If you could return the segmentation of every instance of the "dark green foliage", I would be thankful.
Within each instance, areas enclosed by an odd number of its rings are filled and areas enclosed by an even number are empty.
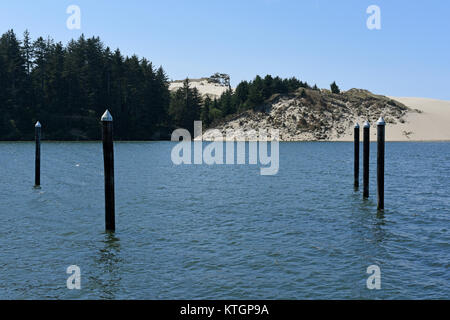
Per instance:
[[[33,42],[27,30],[24,34],[23,41],[19,41],[12,29],[0,36],[0,140],[31,140],[34,136],[34,124],[38,119],[43,125],[44,139],[75,140],[89,140],[102,138],[98,119],[108,107],[114,118],[114,139],[133,140],[167,139],[174,128],[186,128],[193,132],[193,121],[202,119],[204,129],[230,115],[251,109],[258,110],[279,94],[291,94],[302,88],[312,89],[308,84],[295,78],[284,79],[267,75],[263,78],[257,75],[253,81],[242,81],[233,92],[230,87],[230,75],[217,73],[210,78],[211,82],[224,85],[229,88],[218,99],[202,98],[197,90],[189,88],[189,82],[187,78],[182,88],[170,94],[168,79],[162,67],[156,68],[145,58],[141,59],[136,56],[124,57],[119,50],[112,51],[102,43],[98,37],[86,38],[82,35],[78,40],[72,40],[65,46],[50,39],[38,38]]]
[[[209,80],[210,82],[224,85],[231,89],[230,77],[228,74],[220,73],[216,73],[210,77]]]
[[[331,90],[332,93],[336,94],[340,94],[340,90],[336,83],[337,82],[333,82],[330,86]]]
[[[209,112],[209,116],[211,123],[213,123],[218,120],[225,116],[219,108],[219,103],[216,98],[214,100],[211,107],[210,108]]]
[[[287,94],[292,93],[301,88],[313,89],[305,82],[303,82],[293,77],[289,79],[282,79],[278,76],[274,78],[270,75],[266,75],[263,80],[260,76],[256,76],[254,80],[249,82],[245,81],[240,82],[232,94],[229,90],[221,96],[218,102],[220,109],[220,114],[212,109],[210,109],[210,116],[213,112],[215,117],[210,117],[210,119],[214,118],[216,120],[237,112],[242,112],[251,109],[255,110],[264,105],[266,101],[276,94]]]
[[[156,69],[147,59],[140,59],[136,56],[124,57],[119,50],[112,52],[109,48],[105,48],[99,38],[94,37],[87,39],[83,36],[76,40],[70,41],[66,47],[49,39],[39,38],[32,43],[27,30],[21,43],[11,29],[0,37],[0,140],[15,140],[32,139],[34,134],[34,122],[40,119],[44,128],[43,132],[46,139],[66,139],[70,140],[99,139],[101,135],[99,121],[101,115],[107,107],[114,116],[115,139],[139,140],[165,137],[160,133],[167,133],[171,122],[168,115],[170,96],[168,88],[168,80],[162,68]]]
[[[196,88],[191,89],[189,86],[189,81],[190,80],[186,79],[183,84],[183,88],[179,89],[173,93],[170,102],[169,113],[172,118],[173,122],[173,128],[184,128],[189,130],[192,136],[193,135],[194,121],[200,120],[201,111],[202,107],[202,100],[200,94]]]
[[[206,96],[206,97],[201,108],[201,112],[200,119],[202,122],[203,126],[207,127],[211,124],[210,111],[212,107],[212,101],[209,96]]]

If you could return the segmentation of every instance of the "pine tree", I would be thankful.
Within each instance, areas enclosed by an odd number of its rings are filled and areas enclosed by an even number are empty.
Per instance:
[[[335,81],[330,85],[331,91],[332,93],[336,94],[340,94],[340,90]]]
[[[174,126],[177,128],[183,128],[189,130],[193,136],[194,128],[194,121],[200,120],[200,116],[202,101],[200,94],[196,88],[191,89],[189,86],[189,79],[186,79],[183,84],[183,87],[177,90],[172,96],[170,104],[169,112],[172,118]]]
[[[210,122],[213,123],[223,117],[222,112],[219,107],[219,103],[217,99],[214,99],[214,100],[211,107],[210,108],[209,114]]]
[[[264,99],[268,99],[273,93],[274,92],[273,83],[273,79],[271,75],[266,75],[266,76],[263,81],[263,83],[262,94]]]
[[[200,118],[202,122],[203,127],[206,128],[210,125],[211,121],[210,120],[210,110],[212,105],[212,101],[210,97],[209,96],[205,96],[207,97],[204,100],[203,105],[201,109],[201,113]]]
[[[262,80],[260,76],[256,76],[255,79],[251,83],[249,89],[248,99],[247,101],[250,107],[254,109],[262,104],[264,100],[263,92],[263,84]]]
[[[235,106],[233,105],[232,96],[232,91],[230,90],[226,90],[221,96],[219,100],[220,102],[220,108],[222,112],[222,115],[225,116],[231,114],[233,114],[236,110]]]
[[[98,36],[87,39],[82,35],[79,39],[70,41],[66,46],[56,43],[50,38],[45,39],[40,37],[32,43],[28,30],[24,34],[24,39],[22,45],[11,29],[0,37],[0,135],[0,139],[33,139],[32,124],[39,119],[46,124],[46,139],[99,139],[101,135],[98,126],[98,118],[103,113],[105,108],[109,108],[115,116],[115,139],[147,139],[153,136],[154,132],[170,125],[167,114],[170,98],[167,77],[161,67],[156,72],[151,63],[145,59],[140,60],[135,56],[123,58],[119,50],[112,52],[109,48],[105,49]]]

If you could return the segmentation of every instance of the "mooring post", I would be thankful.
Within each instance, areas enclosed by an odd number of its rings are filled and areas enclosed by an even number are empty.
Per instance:
[[[104,170],[105,192],[105,223],[107,231],[115,231],[115,207],[114,184],[114,162],[113,139],[113,119],[109,111],[107,109],[101,118],[102,126],[103,154],[104,158]]]
[[[39,121],[37,121],[35,125],[35,140],[36,144],[35,151],[35,185],[36,187],[40,186],[40,154],[41,134],[41,127],[42,127]]]
[[[367,120],[364,124],[363,129],[363,197],[368,199],[369,195],[369,170],[370,148],[370,125],[368,121]]]
[[[377,206],[378,210],[384,210],[384,176],[385,154],[385,122],[383,118],[384,117],[380,117],[377,123],[377,202]]]
[[[359,188],[359,162],[360,156],[359,157],[360,152],[359,150],[360,144],[360,127],[358,123],[356,123],[354,127],[354,188],[357,189]]]

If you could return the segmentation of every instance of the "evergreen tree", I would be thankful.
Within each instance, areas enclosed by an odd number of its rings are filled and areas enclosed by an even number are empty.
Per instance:
[[[220,108],[222,112],[222,115],[225,116],[231,114],[233,114],[236,110],[232,100],[232,91],[230,90],[226,90],[221,96],[219,102],[220,100]]]
[[[177,128],[184,128],[190,131],[192,136],[194,131],[194,121],[200,120],[200,113],[202,104],[202,100],[200,94],[196,88],[191,89],[189,86],[189,79],[186,79],[183,84],[183,87],[179,89],[173,94],[171,99],[170,104],[169,112],[171,116],[173,121],[173,125]]]
[[[330,85],[331,91],[332,93],[336,94],[340,94],[340,90],[335,81]]]
[[[209,116],[211,124],[222,118],[223,116],[222,112],[219,108],[219,103],[217,99],[214,99],[214,100],[211,107],[210,108]]]
[[[263,82],[260,76],[256,76],[252,83],[251,84],[249,90],[248,98],[247,102],[251,108],[255,108],[262,104],[264,100],[263,91]]]
[[[56,43],[50,38],[39,37],[33,42],[28,31],[24,32],[22,42],[18,40],[12,29],[0,36],[0,140],[32,139],[34,135],[33,125],[38,119],[46,125],[46,139],[67,139],[71,140],[92,139],[100,139],[99,118],[107,107],[114,115],[115,139],[136,140],[162,138],[175,128],[186,128],[193,132],[193,121],[201,119],[206,127],[219,121],[229,115],[252,108],[256,109],[274,94],[289,94],[301,88],[318,90],[317,86],[312,87],[294,77],[287,79],[266,75],[263,80],[259,75],[251,82],[243,81],[237,85],[235,92],[228,88],[218,99],[211,100],[208,96],[203,102],[197,89],[189,87],[189,79],[185,81],[182,88],[170,94],[168,78],[161,66],[157,70],[150,61],[136,56],[124,57],[118,49],[112,51],[102,43],[99,37],[86,38],[83,34],[76,40],[72,40],[65,46],[61,43]],[[229,87],[231,78],[226,74],[215,74],[212,78],[216,82]],[[332,91],[338,94],[339,90],[334,81]]]
[[[273,84],[273,79],[271,75],[266,75],[266,76],[263,81],[262,95],[264,99],[268,99],[272,95],[274,91]]]
[[[168,116],[169,98],[168,81],[163,69],[155,70],[149,60],[133,57],[123,57],[118,49],[114,52],[104,47],[98,36],[87,39],[83,35],[77,40],[72,40],[65,46],[50,39],[39,38],[32,43],[28,30],[24,34],[24,38],[22,44],[16,37],[12,29],[0,37],[0,134],[0,139],[32,139],[34,134],[33,124],[37,119],[46,124],[46,139],[99,139],[101,135],[98,124],[99,118],[106,108],[110,109],[115,118],[115,139],[150,139],[157,130],[162,130],[170,125]]]
[[[207,97],[205,98],[201,109],[201,113],[200,118],[204,127],[208,127],[211,123],[210,118],[210,110],[212,106],[212,101],[210,97],[209,96],[205,96]]]

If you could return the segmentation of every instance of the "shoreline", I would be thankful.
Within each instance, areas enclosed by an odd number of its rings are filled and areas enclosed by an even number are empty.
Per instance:
[[[411,109],[406,115],[404,123],[386,124],[386,142],[450,142],[450,101],[427,98],[401,97],[388,97],[404,104]],[[324,140],[320,139],[288,140],[279,139],[278,142],[353,142],[353,125],[351,124],[342,135],[338,137],[334,136],[329,139]],[[42,142],[74,142],[78,143],[87,142],[101,142],[101,140],[61,140],[53,139],[49,140],[43,139]],[[159,140],[115,140],[115,142],[157,142],[170,141],[170,139],[163,139]],[[370,142],[376,141],[376,125],[372,123],[371,129]],[[16,142],[33,142],[34,138],[27,140],[0,140],[0,143]],[[250,141],[247,139],[240,139],[236,140],[232,139],[231,141]],[[357,121],[361,124],[365,121],[360,117]],[[204,138],[203,141],[208,142],[213,140]],[[225,138],[223,142],[229,141]],[[202,134],[205,135],[207,130]]]
[[[405,123],[386,124],[386,142],[425,142],[450,141],[450,101],[427,98],[405,97],[388,97],[402,103],[412,110],[406,114]],[[349,128],[346,132],[344,136],[332,140],[339,141],[353,141],[353,128]],[[376,141],[376,125],[372,124],[370,139],[372,141]]]
[[[320,143],[354,143],[353,139],[351,140],[308,140],[290,141],[278,140],[279,143]],[[406,142],[417,143],[449,143],[450,139],[446,140],[445,139],[437,140],[411,140],[386,140],[386,142],[393,143],[402,143]],[[102,140],[41,140],[41,143],[102,143]],[[164,142],[168,142],[179,143],[178,141],[164,140],[114,140],[114,142],[119,143],[145,143]],[[36,140],[0,140],[0,144],[9,143],[34,143]],[[219,140],[215,142],[219,142],[257,142],[266,141],[262,140]],[[202,142],[208,143],[214,141],[210,140],[202,140]],[[191,142],[198,142],[198,140],[191,140]],[[376,140],[372,140],[369,142],[376,142]],[[271,142],[269,139],[267,142]]]

